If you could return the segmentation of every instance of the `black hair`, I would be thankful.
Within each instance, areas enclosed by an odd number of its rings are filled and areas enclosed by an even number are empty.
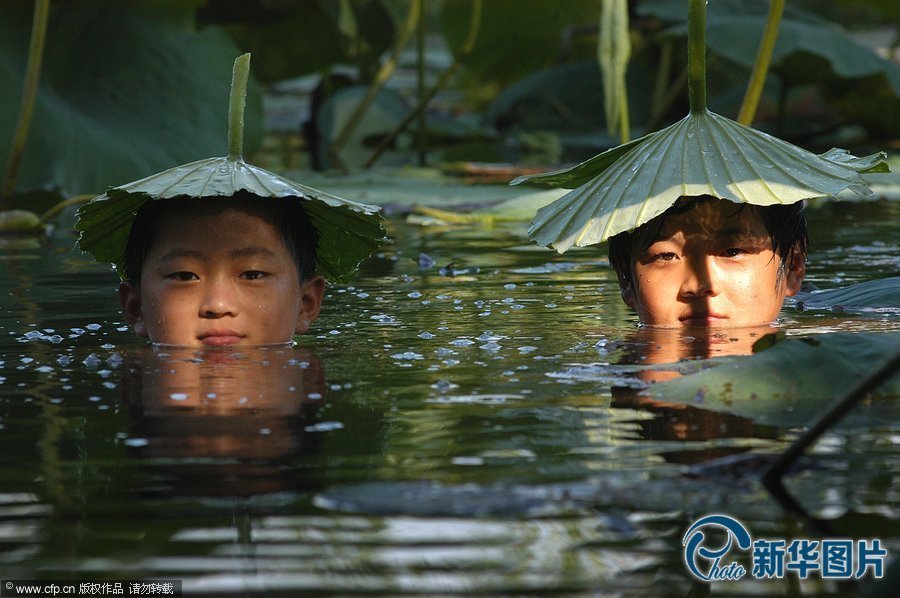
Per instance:
[[[243,191],[229,197],[210,197],[198,198],[178,197],[170,199],[148,200],[139,209],[132,225],[125,253],[124,272],[126,280],[134,284],[140,284],[143,265],[157,235],[164,217],[186,216],[211,206],[237,209],[256,215],[272,219],[276,230],[284,242],[297,267],[300,282],[315,277],[317,255],[318,233],[298,198],[262,198]]]
[[[736,204],[735,208],[739,213],[746,209],[752,210],[759,215],[772,240],[772,249],[779,257],[783,267],[797,248],[804,257],[808,250],[808,230],[804,212],[805,205],[803,201],[786,205],[778,204],[767,206],[759,206],[747,204]],[[714,201],[729,201],[706,195],[693,197],[683,197],[673,206],[660,215],[633,231],[618,234],[608,240],[609,261],[617,274],[620,284],[630,278],[632,262],[632,253],[636,244],[640,242],[642,251],[650,246],[670,215],[685,213],[703,203]]]

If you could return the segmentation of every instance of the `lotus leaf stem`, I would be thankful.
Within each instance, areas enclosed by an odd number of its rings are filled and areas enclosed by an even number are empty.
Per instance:
[[[707,109],[706,86],[706,47],[705,40],[706,18],[706,0],[689,0],[688,25],[688,83],[690,110],[695,113],[703,112]]]
[[[8,162],[5,180],[0,198],[0,209],[10,209],[12,198],[15,191],[18,173],[24,151],[37,94],[50,8],[50,0],[37,0],[35,3],[29,51],[19,117],[14,135]]]
[[[745,95],[737,119],[739,123],[749,126],[753,120],[762,94],[772,55],[777,40],[779,28],[786,0],[772,0],[770,6],[760,45]]]
[[[234,62],[228,113],[229,125],[228,139],[229,149],[229,158],[233,160],[241,159],[243,148],[244,113],[246,102],[246,94],[249,76],[250,52],[237,57]]]

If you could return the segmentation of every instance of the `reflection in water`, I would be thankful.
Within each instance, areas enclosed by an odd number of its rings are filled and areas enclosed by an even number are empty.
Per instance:
[[[696,407],[678,402],[668,402],[642,396],[640,389],[613,385],[611,407],[639,409],[653,413],[653,418],[636,421],[640,437],[647,440],[703,443],[715,439],[744,438],[759,438],[774,439],[779,435],[776,429],[758,424],[746,417]],[[684,330],[645,327],[639,330],[628,344],[630,351],[625,360],[650,365],[676,364],[687,360],[749,355],[753,353],[753,345],[765,335],[777,333],[777,328],[768,326],[726,329],[699,328]],[[747,451],[753,448],[748,446],[733,447],[717,445],[703,446],[659,452],[660,456],[668,462],[683,464],[695,464]],[[643,383],[654,384],[673,379],[683,375],[680,370],[674,367],[670,369],[651,368],[638,371],[637,376]]]
[[[237,351],[212,349],[204,350],[146,347],[130,354],[123,365],[122,396],[136,422],[128,443],[134,453],[163,478],[152,488],[164,494],[248,495],[308,486],[311,480],[295,475],[288,475],[286,465],[296,457],[314,452],[318,447],[321,437],[314,423],[325,393],[325,375],[319,360],[309,352],[290,348],[260,348]]]

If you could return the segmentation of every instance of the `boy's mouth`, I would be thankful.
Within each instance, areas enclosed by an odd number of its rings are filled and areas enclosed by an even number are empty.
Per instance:
[[[213,330],[204,332],[197,337],[200,342],[209,346],[224,346],[238,343],[246,336],[235,331],[227,330]]]
[[[721,326],[728,320],[727,316],[721,314],[698,312],[696,313],[690,313],[683,316],[679,317],[679,321],[686,326]]]

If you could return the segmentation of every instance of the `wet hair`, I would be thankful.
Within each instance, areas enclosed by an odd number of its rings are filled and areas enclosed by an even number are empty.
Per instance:
[[[242,191],[230,197],[190,198],[177,198],[161,200],[148,200],[139,209],[132,225],[125,253],[124,271],[126,280],[134,284],[140,284],[144,262],[157,236],[165,218],[186,218],[197,214],[202,210],[208,210],[210,206],[235,209],[273,221],[275,228],[296,264],[300,282],[307,280],[315,275],[317,254],[318,234],[300,201],[287,198],[271,199],[258,197]]]
[[[771,238],[773,252],[779,256],[782,268],[797,248],[804,257],[808,249],[808,231],[804,212],[804,201],[786,205],[757,206],[748,204],[735,204],[735,209],[739,215],[746,209],[758,214]],[[621,283],[630,279],[633,258],[632,253],[636,246],[645,251],[658,236],[668,216],[685,213],[704,203],[715,201],[729,201],[710,196],[682,197],[674,206],[632,232],[621,233],[610,238],[608,242],[609,260]]]

